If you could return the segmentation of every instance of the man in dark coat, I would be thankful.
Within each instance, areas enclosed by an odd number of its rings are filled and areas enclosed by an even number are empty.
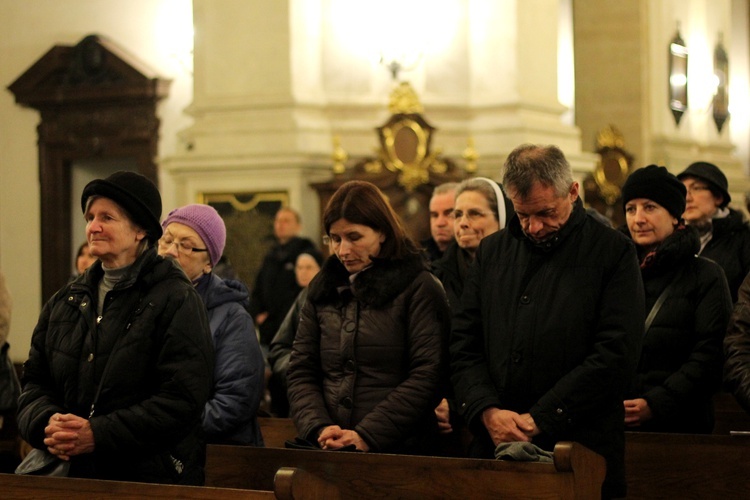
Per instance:
[[[267,356],[270,343],[302,288],[296,283],[294,270],[296,259],[302,253],[317,251],[312,241],[298,236],[301,228],[300,218],[296,211],[286,207],[277,211],[274,222],[274,232],[277,242],[265,256],[253,286],[250,307],[250,312],[259,330],[261,346]]]
[[[421,244],[429,261],[434,262],[440,259],[450,244],[455,241],[454,230],[454,222],[453,211],[455,203],[455,190],[459,183],[451,182],[435,186],[429,204],[430,227],[431,237],[421,242]]]
[[[463,298],[452,325],[451,354],[452,379],[459,405],[476,438],[472,446],[472,456],[492,457],[497,444],[516,441],[529,442],[550,451],[559,440],[577,441],[605,457],[608,472],[602,490],[603,497],[624,496],[626,488],[624,470],[624,413],[622,398],[634,374],[644,323],[644,294],[634,247],[624,236],[587,215],[578,196],[579,184],[573,181],[570,165],[556,146],[521,145],[513,151],[506,161],[503,183],[516,211],[507,229],[483,239],[465,283]]]

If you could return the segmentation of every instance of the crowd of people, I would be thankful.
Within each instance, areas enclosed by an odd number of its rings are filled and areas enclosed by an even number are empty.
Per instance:
[[[329,257],[300,234],[301,216],[289,207],[279,210],[274,219],[274,241],[250,290],[239,280],[220,277],[214,270],[222,261],[227,231],[221,216],[209,205],[193,204],[174,209],[161,221],[161,199],[156,186],[138,173],[120,172],[87,184],[80,199],[88,236],[78,252],[75,276],[44,305],[24,368],[18,414],[20,435],[36,449],[69,464],[70,476],[192,484],[202,484],[205,443],[263,446],[257,419],[264,397],[271,397],[270,415],[292,417],[302,442],[321,449],[428,454],[439,453],[440,437],[469,431],[473,439],[464,454],[481,459],[499,456],[507,443],[526,443],[543,452],[562,439],[578,441],[606,458],[607,468],[603,497],[624,496],[624,430],[710,434],[713,427],[712,396],[725,385],[750,412],[750,227],[741,213],[727,206],[731,200],[726,176],[713,164],[697,161],[676,176],[654,164],[633,171],[621,189],[626,225],[615,229],[585,209],[566,157],[556,146],[521,145],[507,156],[501,183],[484,177],[436,187],[429,204],[431,239],[416,244],[380,189],[365,181],[348,181],[335,192],[321,215]]]

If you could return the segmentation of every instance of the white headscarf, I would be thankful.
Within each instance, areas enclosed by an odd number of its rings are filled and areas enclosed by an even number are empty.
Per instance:
[[[491,186],[495,193],[497,202],[498,219],[499,223],[499,229],[504,229],[506,225],[506,219],[507,217],[505,205],[505,199],[501,189],[499,185],[493,180],[488,178],[482,177],[476,177],[472,179],[485,181]]]

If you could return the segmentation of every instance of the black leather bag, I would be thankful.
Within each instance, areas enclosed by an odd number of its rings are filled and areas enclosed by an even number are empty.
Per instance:
[[[18,400],[21,389],[19,380],[12,362],[8,355],[9,345],[6,341],[0,350],[0,414],[14,414],[18,407]]]

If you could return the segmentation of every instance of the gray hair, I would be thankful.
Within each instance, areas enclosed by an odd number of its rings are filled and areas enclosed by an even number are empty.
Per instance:
[[[500,229],[504,229],[507,216],[505,212],[505,197],[502,190],[498,184],[494,181],[485,177],[477,177],[473,179],[467,179],[456,187],[456,198],[462,193],[469,191],[473,191],[479,193],[486,199],[492,213],[500,226]]]
[[[431,195],[431,199],[439,195],[447,194],[448,193],[455,192],[460,183],[454,182],[447,182],[439,185],[435,187]]]
[[[563,153],[556,145],[542,145],[524,144],[517,147],[509,154],[504,166],[503,185],[509,190],[515,191],[517,195],[523,198],[529,195],[535,183],[540,183],[545,186],[552,186],[560,197],[565,196],[570,190],[573,180],[571,167]]]

